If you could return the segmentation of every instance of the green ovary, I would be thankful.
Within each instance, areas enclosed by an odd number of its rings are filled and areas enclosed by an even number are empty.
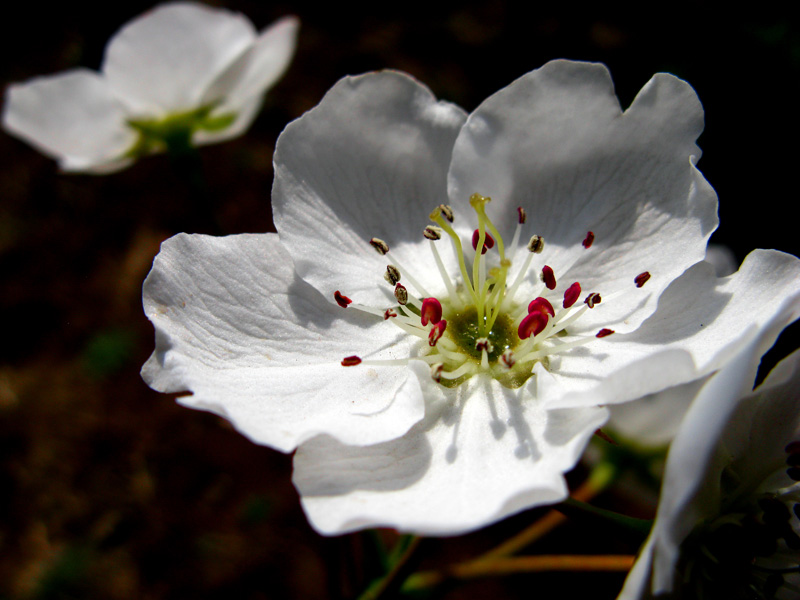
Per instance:
[[[130,119],[127,124],[138,133],[138,138],[131,148],[126,152],[126,156],[134,158],[164,150],[180,153],[190,150],[193,145],[192,138],[195,132],[200,131],[215,132],[223,130],[232,125],[236,118],[236,113],[228,113],[211,116],[215,106],[209,105],[185,112],[172,114],[158,119]]]
[[[490,364],[495,364],[506,349],[514,350],[519,343],[519,339],[512,319],[507,314],[500,314],[486,336],[480,334],[476,307],[468,307],[461,311],[453,313],[447,316],[447,328],[446,333],[456,344],[463,353],[473,358],[476,362],[480,363],[483,353],[475,348],[478,340],[484,337],[488,338],[492,346],[492,350],[487,354]]]

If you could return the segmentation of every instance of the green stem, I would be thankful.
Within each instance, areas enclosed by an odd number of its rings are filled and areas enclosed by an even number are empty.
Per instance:
[[[394,590],[398,590],[415,566],[410,560],[423,538],[412,536],[403,536],[398,540],[389,557],[391,568],[384,576],[372,582],[366,590],[360,595],[358,600],[377,600]]]
[[[602,518],[607,521],[614,523],[636,533],[641,534],[644,538],[648,535],[652,525],[652,520],[635,518],[624,515],[608,510],[596,507],[572,498],[567,498],[563,503],[555,507],[569,516],[570,509],[575,509]],[[569,507],[566,511],[562,509]]]

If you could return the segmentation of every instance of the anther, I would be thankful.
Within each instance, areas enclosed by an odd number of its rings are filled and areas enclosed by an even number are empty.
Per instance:
[[[651,277],[649,272],[646,271],[633,278],[637,288],[641,288]]]
[[[581,293],[581,288],[579,283],[575,282],[565,291],[564,296],[563,305],[564,309],[572,307],[578,299]]]
[[[444,204],[439,204],[438,208],[444,218],[451,223],[455,222],[454,221],[454,213],[451,206]]]
[[[516,363],[516,359],[514,357],[514,352],[510,349],[506,349],[500,357],[500,361],[502,365],[509,369],[513,368]]]
[[[375,249],[379,254],[384,255],[389,252],[389,247],[386,242],[378,238],[372,237],[369,242]]]
[[[800,481],[800,467],[791,467],[786,470],[787,475],[794,481]]]
[[[484,350],[489,353],[490,353],[494,350],[494,346],[488,338],[484,337],[476,339],[475,349],[480,352]]]
[[[595,305],[601,303],[602,299],[599,293],[591,293],[585,298],[584,302],[591,310]]]
[[[520,206],[520,207],[517,208],[518,216],[518,222],[520,225],[525,224],[527,217],[526,212],[524,208]]]
[[[346,367],[351,366],[356,366],[362,362],[361,358],[355,355],[354,355],[343,358],[341,362],[341,365]]]
[[[546,299],[542,297],[538,297],[531,302],[528,307],[528,314],[538,310],[539,311],[548,313],[554,317],[555,315],[554,309],[551,303]]]
[[[384,279],[391,285],[396,285],[401,278],[401,275],[399,269],[393,265],[387,265],[387,269],[384,275]]]
[[[394,292],[395,297],[400,305],[406,305],[408,300],[408,293],[406,288],[401,284],[397,282]]]
[[[615,331],[607,328],[602,328],[596,335],[597,338],[601,338],[606,337],[615,333]]]
[[[481,254],[485,254],[487,250],[493,248],[496,242],[488,232],[484,232],[485,236],[484,244],[481,250]],[[473,233],[472,240],[472,244],[473,248],[477,251],[477,247],[480,237],[480,232],[477,228]]]
[[[437,343],[444,333],[447,325],[447,321],[443,319],[436,324],[432,327],[429,333],[429,345],[432,347],[436,346]]]
[[[542,269],[541,275],[541,279],[545,284],[547,288],[551,290],[555,289],[556,285],[556,279],[552,268],[546,265]]]
[[[800,439],[795,441],[791,442],[785,447],[785,452],[788,454],[800,454]]]
[[[594,234],[592,231],[588,231],[586,236],[582,243],[583,247],[586,249],[590,248],[595,238]]]
[[[384,312],[384,320],[388,320],[389,318],[393,318],[398,316],[397,312],[390,308]]]
[[[436,226],[428,225],[423,232],[423,236],[428,239],[435,241],[441,239],[442,235],[442,229]]]
[[[434,325],[441,321],[442,315],[442,306],[438,299],[430,297],[423,300],[420,312],[421,325],[427,326],[429,322]]]
[[[544,248],[544,238],[538,235],[533,235],[530,239],[528,243],[527,248],[529,252],[538,254],[542,252]]]
[[[526,339],[532,336],[536,336],[544,329],[548,322],[549,318],[546,313],[539,311],[530,312],[525,318],[523,318],[518,328],[518,337],[521,339]]]
[[[434,363],[431,367],[431,375],[433,380],[438,383],[441,381],[441,375],[444,367],[443,363]]]
[[[351,299],[341,294],[337,289],[334,294],[335,300],[340,307],[345,308],[352,303]]]

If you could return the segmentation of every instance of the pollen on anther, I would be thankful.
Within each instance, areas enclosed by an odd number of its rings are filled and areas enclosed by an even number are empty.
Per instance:
[[[506,349],[508,350],[504,351],[500,358],[500,362],[507,368],[509,369],[513,368],[516,363],[516,359],[514,357],[514,352],[510,349]]]
[[[400,305],[406,305],[408,300],[408,293],[406,288],[402,284],[398,283],[395,288],[394,293],[395,297]]]
[[[384,255],[389,252],[389,247],[386,242],[378,238],[372,237],[369,242],[375,249],[379,254]]]
[[[594,234],[592,231],[588,231],[586,236],[582,243],[583,247],[586,249],[590,248],[595,238]]]
[[[597,338],[601,338],[606,337],[615,333],[615,331],[607,328],[604,328],[599,331],[596,335]]]
[[[524,208],[520,206],[520,207],[517,208],[518,216],[518,222],[520,225],[525,224],[527,217],[526,212]]]
[[[573,306],[580,296],[581,290],[580,284],[578,282],[574,282],[565,292],[564,295],[563,306],[565,309]]]
[[[649,272],[646,271],[633,278],[637,288],[641,288],[651,277]]]
[[[518,337],[521,339],[526,339],[532,336],[536,336],[544,329],[548,322],[549,318],[546,313],[537,310],[528,314],[525,318],[523,318],[518,328]]]
[[[337,289],[334,294],[335,300],[340,307],[345,308],[352,303],[352,300],[346,296],[340,293]]]
[[[421,325],[426,326],[430,323],[434,325],[438,323],[441,320],[443,311],[442,306],[438,299],[430,297],[423,300],[420,312]]]
[[[451,223],[455,222],[454,221],[454,213],[451,206],[444,204],[439,204],[438,208],[444,218]]]
[[[602,299],[599,293],[591,293],[585,298],[584,302],[591,310],[595,305],[601,303]]]
[[[355,366],[361,363],[362,359],[356,355],[352,355],[344,358],[341,362],[341,365],[346,367],[351,366]]]
[[[556,285],[556,280],[553,269],[549,266],[545,265],[542,270],[541,275],[541,279],[545,284],[547,288],[551,290],[555,289]]]
[[[443,363],[434,363],[431,367],[431,375],[433,379],[437,383],[441,381],[441,375],[444,367]]]
[[[395,285],[401,280],[401,275],[399,269],[393,265],[387,265],[387,269],[384,275],[384,279],[391,285]]]
[[[493,248],[496,242],[488,232],[484,232],[485,236],[484,244],[481,249],[481,254],[486,254],[487,250]],[[479,229],[476,229],[473,234],[472,239],[472,244],[473,248],[477,251],[477,247],[480,237],[480,233]]]
[[[484,337],[485,338],[478,338],[476,341],[475,348],[477,351],[481,351],[485,350],[490,353],[494,350],[494,346],[489,339]]]
[[[553,307],[551,303],[546,299],[542,297],[538,297],[530,302],[528,308],[528,313],[531,313],[537,310],[543,312],[549,313],[551,316],[555,316],[555,312]]]
[[[425,228],[423,232],[423,236],[427,239],[434,241],[441,239],[443,230],[441,228],[431,225],[430,225]]]
[[[384,315],[384,320],[388,320],[389,318],[393,318],[398,316],[397,312],[390,308],[385,310]]]
[[[528,243],[527,248],[529,252],[538,254],[542,252],[544,248],[544,238],[538,235],[533,235],[530,239]]]

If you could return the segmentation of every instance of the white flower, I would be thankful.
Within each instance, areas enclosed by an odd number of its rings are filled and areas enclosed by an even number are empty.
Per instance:
[[[605,67],[558,60],[530,73],[488,99],[470,116],[402,73],[388,72],[343,79],[314,109],[287,127],[276,145],[273,209],[279,234],[218,239],[182,235],[165,244],[144,287],[145,310],[157,328],[157,350],[142,372],[151,387],[167,392],[193,391],[180,402],[221,414],[256,441],[287,451],[296,447],[295,481],[312,524],[324,534],[382,525],[433,535],[471,530],[528,507],[561,500],[567,492],[563,477],[608,413],[599,404],[626,401],[701,377],[726,361],[748,323],[759,322],[781,309],[783,288],[771,289],[760,268],[799,285],[798,261],[779,253],[755,253],[750,265],[719,289],[711,270],[690,267],[704,258],[707,239],[716,225],[716,196],[694,165],[699,153],[694,141],[702,128],[701,107],[689,85],[669,75],[655,75],[623,114]]]
[[[226,140],[241,134],[255,118],[265,92],[283,73],[293,55],[298,22],[294,17],[284,18],[259,34],[244,15],[199,4],[181,2],[161,5],[126,24],[108,42],[100,73],[81,68],[9,86],[3,114],[3,128],[59,161],[63,171],[110,172],[125,167],[141,155],[164,150],[166,142],[204,144]]]
[[[759,360],[776,333],[786,324],[785,316],[773,320],[763,332],[743,347],[741,353],[701,388],[670,448],[656,521],[642,552],[627,580],[619,600],[644,598],[783,599],[797,598],[800,593],[800,450],[800,350],[781,362],[755,391],[751,391]]]

